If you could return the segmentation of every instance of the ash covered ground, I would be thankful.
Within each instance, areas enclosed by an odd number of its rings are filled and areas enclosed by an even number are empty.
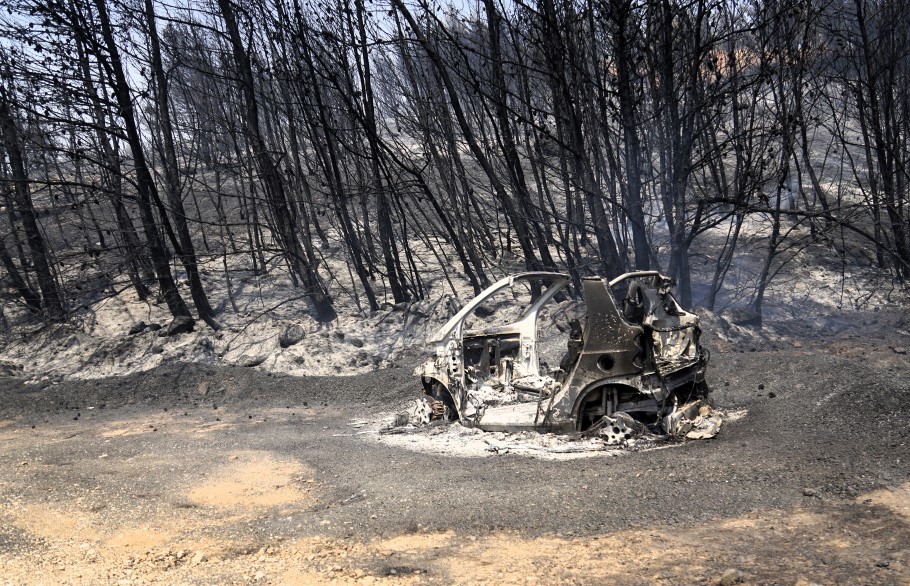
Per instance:
[[[168,324],[162,307],[130,299],[128,294],[96,302],[65,325],[47,327],[21,322],[0,338],[0,563],[6,582],[29,584],[255,583],[524,584],[715,584],[725,579],[760,584],[893,584],[910,582],[910,412],[910,323],[903,294],[876,274],[858,274],[841,281],[834,270],[797,265],[771,289],[762,329],[737,324],[737,312],[700,310],[704,344],[713,352],[707,375],[716,406],[732,414],[716,438],[643,450],[588,449],[576,440],[528,434],[485,434],[447,425],[384,438],[377,429],[423,392],[412,370],[422,359],[425,338],[458,309],[468,292],[433,289],[427,300],[365,312],[352,300],[339,299],[339,320],[319,326],[280,278],[248,274],[236,296],[240,312],[222,310],[220,333],[197,325],[193,332],[168,337],[137,324]]]
[[[719,583],[725,575],[750,583],[893,584],[910,581],[910,418],[906,398],[910,393],[909,332],[903,315],[879,310],[836,332],[821,329],[811,338],[759,333],[705,319],[705,340],[713,355],[708,375],[718,406],[745,414],[711,440],[637,452],[602,452],[587,458],[541,458],[538,450],[501,449],[528,439],[499,437],[475,454],[437,449],[408,449],[379,440],[368,425],[406,406],[422,390],[408,367],[386,368],[346,377],[291,376],[256,367],[170,362],[140,373],[91,379],[21,376],[1,379],[0,436],[6,446],[0,459],[0,565],[10,583],[439,583],[674,584]]]

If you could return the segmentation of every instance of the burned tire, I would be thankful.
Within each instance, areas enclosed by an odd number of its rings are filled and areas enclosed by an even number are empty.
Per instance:
[[[427,394],[435,400],[442,402],[445,406],[444,418],[450,421],[457,421],[459,418],[458,411],[453,398],[447,388],[438,381],[434,381]]]
[[[714,405],[713,397],[711,395],[711,390],[706,381],[703,380],[695,385],[695,398],[702,400],[703,403],[713,407]]]
[[[696,400],[700,400],[707,404],[711,404],[710,396],[711,390],[706,381],[694,382],[691,388],[688,392],[683,391],[680,389],[676,394],[681,403],[685,403]]]
[[[605,406],[605,401],[612,401],[612,395],[616,393],[616,388],[608,386],[604,386],[590,390],[581,401],[577,410],[576,427],[578,431],[586,431],[593,425],[599,422],[603,416],[607,414]]]

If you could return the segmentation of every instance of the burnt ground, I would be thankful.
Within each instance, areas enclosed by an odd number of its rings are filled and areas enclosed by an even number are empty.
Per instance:
[[[708,372],[717,405],[747,411],[744,418],[726,425],[717,439],[616,456],[552,461],[506,453],[482,458],[457,458],[393,448],[351,425],[352,420],[378,418],[421,392],[409,369],[386,370],[355,377],[285,377],[245,368],[173,365],[122,379],[50,381],[0,380],[0,582],[31,584],[252,583],[526,584],[717,584],[726,569],[736,568],[748,584],[793,584],[803,579],[822,584],[910,584],[910,360],[907,337],[844,335],[829,340],[733,347],[717,343]]]

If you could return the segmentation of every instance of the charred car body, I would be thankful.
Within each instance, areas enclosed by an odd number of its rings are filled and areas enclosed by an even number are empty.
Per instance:
[[[425,393],[426,419],[460,420],[462,424],[490,431],[513,431],[523,429],[557,432],[584,431],[606,426],[619,433],[636,426],[658,433],[673,433],[682,417],[693,417],[692,402],[706,397],[708,390],[704,377],[709,354],[699,343],[698,316],[681,308],[672,294],[673,280],[655,271],[642,271],[624,274],[610,281],[599,277],[581,279],[583,302],[568,299],[569,276],[560,273],[532,272],[517,274],[498,281],[466,305],[429,339],[435,353],[414,372],[422,377]]]

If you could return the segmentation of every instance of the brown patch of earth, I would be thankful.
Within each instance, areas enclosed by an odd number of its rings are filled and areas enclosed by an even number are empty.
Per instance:
[[[244,451],[228,456],[229,463],[216,472],[211,479],[191,489],[188,494],[189,501],[194,504],[225,509],[254,507],[259,508],[291,504],[309,498],[309,489],[302,489],[295,484],[305,477],[312,478],[314,473],[297,462],[290,460],[278,460],[266,452]]]
[[[855,583],[882,584],[910,583],[910,484],[894,490],[880,490],[857,499],[857,503],[830,503],[785,511],[768,511],[685,527],[659,527],[611,532],[590,536],[555,535],[530,537],[514,532],[493,532],[476,535],[416,531],[382,539],[347,541],[327,537],[297,538],[262,546],[257,551],[244,550],[242,544],[187,537],[200,527],[181,518],[159,519],[160,529],[126,530],[104,538],[83,522],[50,508],[32,505],[16,514],[16,526],[47,541],[48,552],[42,560],[14,558],[0,552],[0,562],[7,583],[50,584],[261,583],[290,584],[717,584],[720,578],[719,568],[738,568],[747,584],[795,584],[802,578],[821,584],[840,584],[838,577],[866,567],[867,577]],[[266,458],[261,464],[248,462],[237,464],[248,472],[263,469],[270,480],[291,473],[288,466]],[[232,497],[218,503],[229,512],[241,515],[246,508]]]
[[[735,567],[743,573],[743,582],[758,584],[795,584],[803,578],[822,584],[840,584],[839,573],[848,567],[868,567],[868,577],[856,583],[908,583],[910,579],[910,527],[905,519],[895,519],[888,511],[867,502],[860,508],[836,505],[817,510],[773,511],[681,528],[658,527],[581,537],[562,535],[531,538],[510,532],[465,536],[454,532],[406,535],[352,546],[335,543],[294,541],[286,545],[297,564],[308,551],[306,572],[297,567],[282,572],[278,564],[270,578],[281,584],[303,583],[329,584],[412,583],[498,584],[718,584],[718,568]],[[910,506],[906,485],[897,491],[879,490],[874,498],[902,507]]]
[[[733,353],[718,359],[718,398],[751,413],[712,442],[588,462],[544,462],[511,455],[472,459],[399,450],[362,438],[350,418],[365,416],[360,389],[348,381],[290,381],[285,392],[262,403],[198,404],[192,399],[113,409],[84,401],[69,407],[23,410],[15,424],[0,428],[0,584],[555,584],[716,584],[726,568],[737,568],[746,583],[795,585],[803,578],[821,584],[910,584],[910,488],[906,472],[907,434],[904,373],[869,371],[867,362],[791,351],[785,354]],[[357,396],[342,407],[309,408],[294,399],[299,385]],[[32,401],[18,393],[7,393],[8,401]]]

